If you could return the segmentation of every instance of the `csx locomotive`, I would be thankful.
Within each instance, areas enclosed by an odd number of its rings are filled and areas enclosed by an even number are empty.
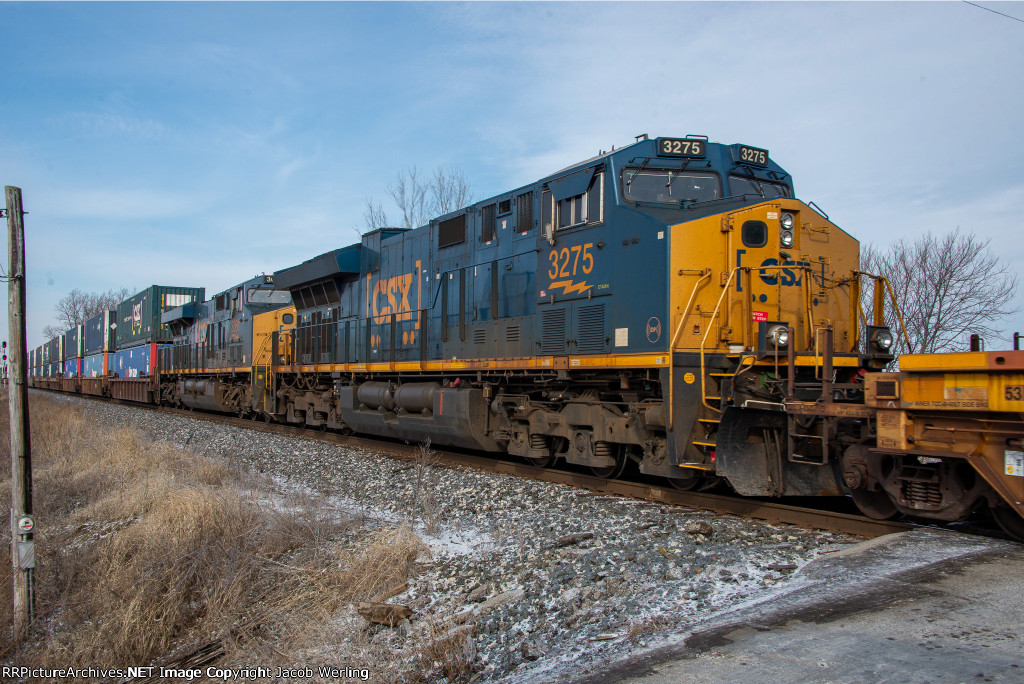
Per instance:
[[[104,390],[115,396],[332,429],[511,454],[545,467],[561,460],[615,478],[629,462],[684,489],[726,481],[741,494],[763,496],[850,494],[867,513],[881,518],[899,513],[958,520],[985,503],[1019,524],[1023,498],[1017,477],[985,471],[958,452],[877,451],[883,407],[877,404],[895,336],[883,324],[884,280],[859,272],[859,244],[816,207],[795,199],[792,178],[760,147],[714,143],[702,136],[650,139],[642,135],[635,144],[605,152],[523,187],[438,217],[417,229],[384,228],[367,233],[360,242],[230,288],[207,301],[197,298],[173,307],[161,302],[158,329],[174,342],[156,347],[151,373],[128,379],[110,373]],[[862,279],[876,288],[874,326],[860,312]]]

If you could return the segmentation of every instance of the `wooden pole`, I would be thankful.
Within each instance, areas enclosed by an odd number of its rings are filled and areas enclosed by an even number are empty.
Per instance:
[[[25,311],[26,307],[24,233],[21,189],[6,185],[5,193],[9,240],[10,267],[9,272],[9,380],[8,384],[12,467],[11,554],[14,569],[13,606],[13,630],[15,638],[21,637],[34,617],[34,589],[33,585],[34,555],[32,504],[31,458],[27,382]]]

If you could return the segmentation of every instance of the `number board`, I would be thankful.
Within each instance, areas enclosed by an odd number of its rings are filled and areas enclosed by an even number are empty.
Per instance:
[[[767,165],[769,155],[768,150],[741,145],[738,146],[739,156],[739,161],[742,163],[752,164],[762,166]]]
[[[695,139],[657,138],[658,155],[663,156],[690,157],[691,158],[704,157],[706,152],[706,141]]]

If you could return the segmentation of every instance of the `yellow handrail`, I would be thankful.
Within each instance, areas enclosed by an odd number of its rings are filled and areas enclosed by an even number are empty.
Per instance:
[[[705,362],[705,349],[707,337],[714,328],[714,323],[717,319],[721,308],[722,302],[726,295],[731,294],[731,284],[738,271],[749,272],[754,270],[765,271],[797,268],[806,272],[806,276],[810,274],[810,268],[790,264],[786,265],[752,267],[748,266],[738,266],[731,269],[729,276],[723,286],[723,290],[720,296],[701,342],[700,349],[701,395],[703,406],[712,411],[721,412],[721,409],[710,406],[707,402]],[[809,286],[804,287],[809,294]],[[805,283],[808,278],[804,277]]]
[[[884,276],[872,274],[872,273],[859,270],[855,272],[857,276],[865,275],[871,278],[875,281],[875,292],[873,296],[875,311],[873,312],[875,325],[884,325],[884,296],[880,297],[878,293],[878,287],[881,282],[885,285],[885,290],[888,294],[900,325],[904,340],[907,346],[908,353],[912,353],[912,349],[906,329],[906,326],[899,306],[888,279]],[[861,314],[864,318],[866,324],[866,318],[858,298],[858,306],[861,310]]]
[[[679,323],[671,341],[669,352],[669,384],[668,407],[668,422],[667,429],[672,431],[674,422],[673,417],[674,380],[673,363],[673,357],[675,348],[698,291],[706,281],[710,279],[712,273],[711,269],[705,269],[702,276],[695,284],[688,301],[682,313]]]

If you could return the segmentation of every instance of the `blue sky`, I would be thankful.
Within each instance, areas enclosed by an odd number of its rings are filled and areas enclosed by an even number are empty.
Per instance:
[[[896,237],[963,228],[984,237],[1018,272],[1024,270],[1024,247],[1019,222],[1024,213],[1024,24],[960,2],[768,3],[22,3],[0,2],[0,64],[4,65],[0,107],[0,184],[22,187],[26,211],[30,348],[40,345],[56,301],[74,287],[94,291],[153,284],[205,286],[209,295],[261,272],[272,272],[357,240],[367,196],[380,199],[395,223],[399,212],[386,202],[385,187],[400,168],[461,167],[479,199],[519,186],[646,132],[653,136],[708,135],[712,140],[764,146],[794,177],[798,198],[815,202],[860,241],[884,245]],[[1024,2],[981,3],[1024,19]],[[1003,326],[1024,332],[1024,313]]]

